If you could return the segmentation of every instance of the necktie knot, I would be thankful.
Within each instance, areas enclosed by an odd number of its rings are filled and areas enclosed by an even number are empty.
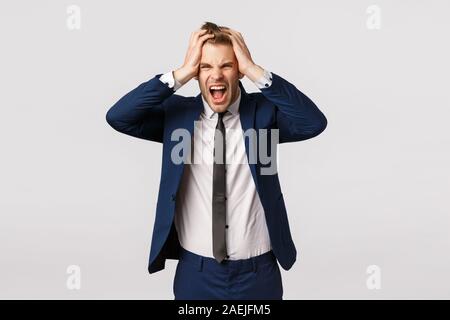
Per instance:
[[[219,119],[220,119],[224,118],[222,117],[228,112],[226,111],[222,112],[219,112],[218,115]]]

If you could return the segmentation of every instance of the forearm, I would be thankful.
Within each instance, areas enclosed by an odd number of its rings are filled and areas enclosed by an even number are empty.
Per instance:
[[[192,71],[182,67],[181,67],[174,71],[173,72],[173,76],[176,82],[177,80],[181,86],[185,84],[195,76],[195,72]]]
[[[252,81],[255,82],[262,77],[263,77],[264,73],[264,69],[258,65],[256,64],[253,65],[246,69],[244,74]]]

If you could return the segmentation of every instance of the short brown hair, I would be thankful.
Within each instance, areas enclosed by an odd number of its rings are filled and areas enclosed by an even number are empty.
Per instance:
[[[223,32],[223,29],[228,29],[228,27],[222,26],[218,26],[217,24],[210,22],[206,22],[202,25],[201,29],[203,30],[207,30],[207,34],[214,34],[214,37],[205,41],[212,44],[221,44],[228,45],[232,46],[232,42],[230,38],[227,33]]]

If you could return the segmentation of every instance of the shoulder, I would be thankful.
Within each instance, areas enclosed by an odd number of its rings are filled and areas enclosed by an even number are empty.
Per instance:
[[[176,94],[172,94],[169,98],[165,99],[162,106],[167,111],[174,108],[179,108],[185,106],[194,102],[195,101],[195,97],[191,96],[186,97],[181,95]]]
[[[253,92],[255,93],[250,93],[248,94],[250,101],[251,101],[255,102],[259,111],[271,111],[277,108],[276,107],[276,106],[260,92]]]

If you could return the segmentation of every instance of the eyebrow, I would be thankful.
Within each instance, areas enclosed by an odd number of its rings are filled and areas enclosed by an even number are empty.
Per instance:
[[[231,65],[235,64],[231,61],[228,61],[224,62],[221,66],[227,65]],[[200,63],[200,66],[210,66],[210,64],[206,63]]]

